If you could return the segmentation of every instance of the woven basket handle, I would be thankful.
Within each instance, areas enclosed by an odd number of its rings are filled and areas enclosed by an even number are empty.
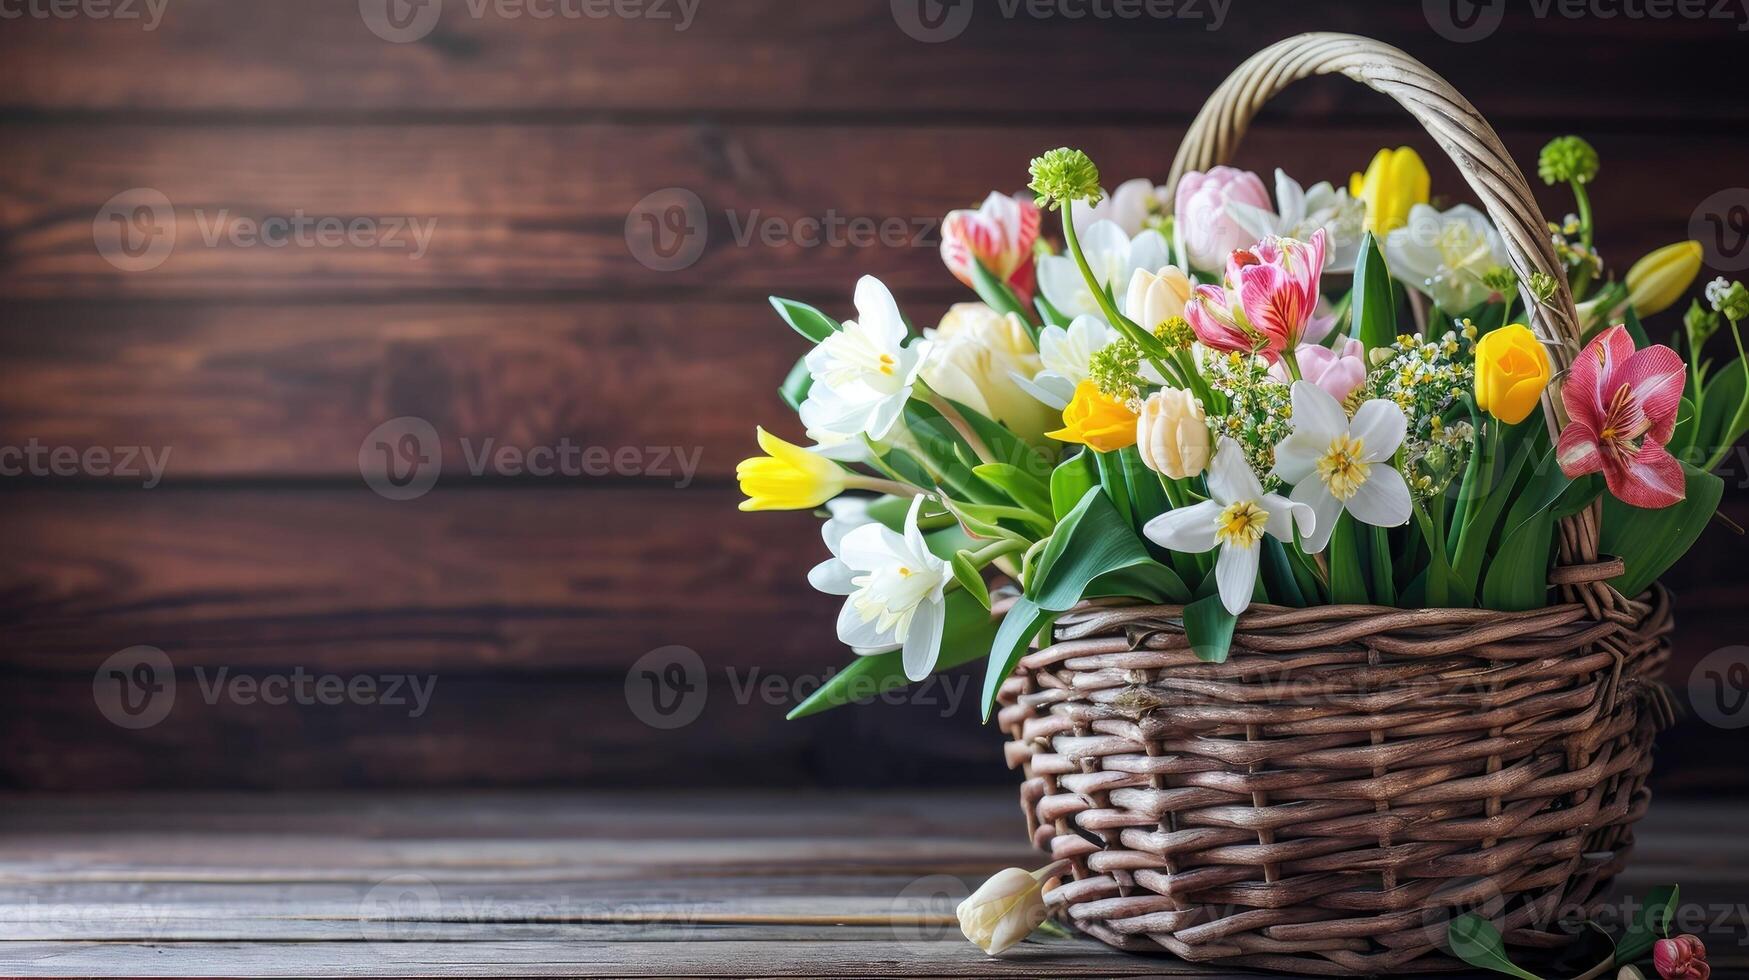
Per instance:
[[[1188,171],[1202,171],[1229,161],[1258,109],[1294,82],[1321,75],[1342,74],[1394,99],[1418,121],[1458,166],[1505,241],[1510,263],[1522,284],[1538,271],[1556,280],[1558,290],[1547,305],[1540,305],[1526,295],[1531,328],[1541,337],[1558,341],[1551,353],[1559,371],[1567,368],[1582,339],[1580,320],[1546,223],[1524,176],[1490,125],[1464,97],[1430,68],[1395,47],[1365,37],[1338,33],[1306,33],[1277,42],[1248,59],[1223,82],[1196,117],[1178,152],[1168,181],[1173,201],[1179,179]],[[1588,511],[1566,521],[1561,539],[1564,561],[1592,562],[1597,558],[1597,514]],[[1551,432],[1566,420],[1553,386],[1543,397]]]

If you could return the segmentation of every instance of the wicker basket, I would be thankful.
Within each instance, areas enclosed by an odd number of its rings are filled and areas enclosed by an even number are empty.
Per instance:
[[[1327,975],[1391,974],[1458,966],[1441,953],[1450,916],[1468,910],[1492,915],[1512,946],[1551,950],[1569,940],[1556,921],[1597,901],[1632,849],[1632,826],[1646,811],[1651,740],[1669,709],[1656,678],[1668,656],[1671,615],[1664,591],[1627,599],[1606,584],[1622,566],[1597,554],[1597,508],[1563,521],[1554,575],[1560,603],[1531,612],[1331,606],[1303,609],[1255,606],[1240,619],[1228,661],[1202,664],[1188,649],[1178,607],[1086,604],[1057,620],[1053,645],[1027,656],[1003,688],[1001,716],[1010,764],[1025,767],[1021,797],[1035,844],[1073,866],[1051,894],[1066,922],[1117,947],[1169,952],[1187,960]],[[1564,369],[1579,338],[1578,318],[1530,188],[1491,128],[1449,84],[1398,49],[1350,35],[1309,34],[1279,42],[1246,62],[1221,86],[1191,126],[1171,178],[1226,161],[1257,108],[1294,80],[1338,72],[1398,100],[1455,160],[1503,235],[1520,280],[1540,269],[1562,284],[1552,304],[1534,313],[1539,334],[1573,342],[1555,358]],[[1552,424],[1562,422],[1558,399],[1544,398]]]

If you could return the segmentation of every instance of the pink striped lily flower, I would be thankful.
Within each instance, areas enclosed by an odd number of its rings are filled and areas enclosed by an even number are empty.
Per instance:
[[[1684,386],[1684,360],[1670,348],[1656,344],[1638,352],[1626,328],[1618,325],[1603,332],[1588,346],[1573,365],[1561,393],[1570,420],[1558,442],[1557,459],[1565,475],[1575,477],[1602,471],[1610,493],[1631,506],[1652,509],[1667,507],[1685,499],[1685,480],[1681,464],[1665,449],[1674,429]]]

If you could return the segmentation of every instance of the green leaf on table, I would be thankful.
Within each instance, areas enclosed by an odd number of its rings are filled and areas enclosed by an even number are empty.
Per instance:
[[[1353,335],[1362,342],[1367,351],[1389,347],[1394,343],[1398,333],[1396,317],[1397,301],[1392,278],[1374,236],[1369,232],[1364,235],[1355,267],[1352,300]]]
[[[768,300],[783,320],[803,337],[817,344],[841,329],[840,323],[810,305],[773,296]]]
[[[1487,920],[1471,913],[1457,917],[1448,926],[1448,943],[1454,955],[1471,966],[1527,980],[1542,980],[1538,976],[1515,966],[1506,955],[1502,939],[1497,929]]]
[[[884,653],[858,657],[789,712],[786,718],[792,720],[819,713],[844,704],[866,700],[911,684],[904,672],[901,651],[895,650]],[[939,673],[972,661],[987,652],[998,630],[997,620],[971,596],[962,590],[949,593],[946,598],[946,615],[940,656],[934,672]]]
[[[811,388],[812,379],[811,374],[804,357],[796,361],[778,390],[785,404],[793,410],[798,410],[806,399]]]
[[[1153,560],[1130,527],[1099,488],[1092,488],[1057,525],[1035,566],[1032,578],[1027,584],[1026,595],[1042,609],[1059,612],[1066,611],[1082,599],[1090,582],[1107,573]]]
[[[989,657],[981,699],[983,721],[987,723],[992,714],[1003,682],[1013,671],[1034,638],[1054,615],[1023,596],[1013,604],[1003,619],[989,648]]]
[[[979,569],[973,564],[969,552],[961,550],[954,553],[950,561],[951,568],[954,578],[961,586],[963,590],[975,599],[987,610],[991,608],[991,602],[986,584]]]
[[[1183,623],[1189,647],[1199,660],[1211,663],[1224,663],[1227,659],[1234,634],[1237,617],[1227,610],[1218,593],[1204,596],[1183,609]]]
[[[1683,462],[1687,496],[1683,501],[1662,509],[1644,509],[1625,504],[1612,495],[1605,495],[1600,532],[1600,551],[1622,557],[1627,570],[1611,583],[1626,596],[1637,596],[1654,582],[1691,548],[1716,511],[1724,490],[1724,482],[1717,476]]]
[[[1098,486],[1100,481],[1094,450],[1087,448],[1058,465],[1050,477],[1050,491],[1053,515],[1060,521],[1083,499],[1088,489]]]

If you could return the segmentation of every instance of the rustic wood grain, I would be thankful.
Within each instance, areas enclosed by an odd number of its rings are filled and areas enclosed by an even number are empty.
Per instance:
[[[1500,31],[1477,43],[1450,43],[1433,32],[1420,4],[1306,4],[1292,0],[1223,1],[1218,31],[1210,0],[1177,5],[1188,16],[1170,19],[1093,17],[1037,20],[980,2],[963,34],[948,43],[920,44],[899,29],[888,0],[802,4],[773,0],[702,3],[687,30],[663,18],[472,16],[479,0],[450,0],[431,33],[416,43],[388,44],[366,29],[356,4],[261,0],[243,6],[218,0],[176,0],[151,32],[141,22],[34,19],[11,22],[0,40],[0,109],[41,112],[296,114],[569,112],[682,114],[811,113],[1008,118],[1089,112],[1189,119],[1215,81],[1261,46],[1293,33],[1314,30],[1361,32],[1399,45],[1453,78],[1495,118],[1577,119],[1608,126],[1629,119],[1742,120],[1746,109],[1733,95],[1738,23],[1728,19],[1638,21],[1540,16],[1515,5]],[[1281,108],[1294,116],[1345,119],[1388,111],[1349,88],[1310,89]],[[1634,83],[1603,88],[1598,73],[1631,66]],[[558,4],[513,2],[508,9],[555,8]]]
[[[574,124],[202,126],[116,124],[97,127],[0,126],[0,164],[11,175],[0,212],[0,236],[9,246],[0,267],[0,298],[207,298],[241,296],[297,302],[317,297],[396,298],[415,291],[628,293],[680,302],[699,292],[757,300],[768,294],[847,296],[858,274],[877,274],[901,292],[951,293],[953,285],[940,266],[934,225],[949,209],[972,205],[992,189],[1019,190],[1030,156],[1063,143],[1088,148],[1112,182],[1136,175],[1163,179],[1182,128],[1065,124],[1006,128],[739,124]],[[1693,135],[1678,150],[1652,133],[1598,137],[1606,168],[1593,193],[1602,223],[1599,246],[1619,272],[1648,249],[1683,237],[1694,209],[1749,163],[1742,142]],[[1241,166],[1281,166],[1301,179],[1344,181],[1382,146],[1424,140],[1407,123],[1386,128],[1262,127],[1243,146]],[[100,255],[92,225],[114,196],[140,187],[162,192],[176,214],[145,225],[176,243],[161,265],[127,272]],[[636,260],[626,234],[647,194],[682,187],[700,201],[685,225],[704,241],[695,264],[668,272]],[[365,218],[391,247],[345,244],[268,246],[232,235],[244,222]],[[1511,152],[1528,169],[1552,129],[1502,131]],[[1461,201],[1463,185],[1449,161],[1427,148],[1437,192]],[[1544,188],[1545,209],[1556,218],[1573,207],[1569,194]],[[411,223],[429,233],[422,252]]]

